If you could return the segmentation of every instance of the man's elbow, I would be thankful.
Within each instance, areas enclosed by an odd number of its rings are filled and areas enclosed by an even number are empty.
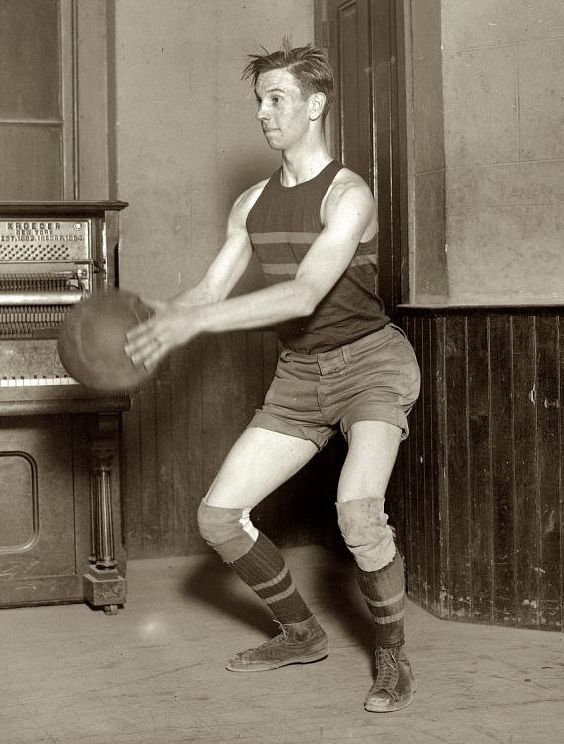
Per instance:
[[[315,310],[322,298],[314,287],[306,283],[300,283],[297,288],[296,303],[296,307],[299,311],[299,317],[303,317],[310,316]]]

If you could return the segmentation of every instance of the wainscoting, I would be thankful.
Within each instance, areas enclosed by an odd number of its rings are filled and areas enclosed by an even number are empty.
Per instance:
[[[422,370],[422,393],[410,417],[411,435],[402,454],[405,499],[403,525],[410,598],[436,615],[448,619],[552,630],[563,630],[563,537],[562,388],[564,307],[455,307],[429,308],[401,306],[401,322],[415,348]]]

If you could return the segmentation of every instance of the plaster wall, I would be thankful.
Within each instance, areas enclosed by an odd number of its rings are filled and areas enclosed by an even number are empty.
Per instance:
[[[564,300],[564,209],[564,2],[557,0],[441,0],[444,119],[446,232],[450,302],[493,302],[522,303]]]
[[[180,0],[115,0],[116,77],[116,166],[117,197],[131,203],[122,215],[121,285],[147,297],[164,298],[196,283],[214,257],[225,236],[225,224],[232,201],[244,189],[269,174],[280,163],[277,155],[269,150],[254,116],[256,105],[250,84],[239,79],[248,54],[260,52],[260,44],[271,50],[278,48],[284,34],[290,34],[295,45],[314,40],[313,0]],[[255,279],[251,270],[244,281],[251,287]]]

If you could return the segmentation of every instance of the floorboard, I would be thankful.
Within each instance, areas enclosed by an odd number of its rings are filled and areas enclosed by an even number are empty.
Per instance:
[[[284,551],[298,585],[329,633],[331,653],[326,660],[313,664],[248,675],[225,672],[223,662],[234,652],[262,642],[277,629],[252,593],[212,556],[135,560],[128,563],[128,604],[115,616],[106,616],[81,604],[0,610],[2,673],[0,681],[0,744],[233,744],[374,744],[423,744],[441,742],[452,744],[539,744],[557,741],[564,723],[564,635],[557,633],[441,621],[410,602],[407,612],[408,649],[420,685],[413,704],[403,711],[384,715],[364,713],[362,701],[372,676],[372,629],[346,560],[315,545]]]

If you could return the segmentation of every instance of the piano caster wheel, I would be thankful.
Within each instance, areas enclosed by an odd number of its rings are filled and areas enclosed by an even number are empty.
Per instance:
[[[104,613],[107,615],[117,615],[118,611],[118,605],[116,604],[109,604],[111,605],[107,605],[103,606]]]

